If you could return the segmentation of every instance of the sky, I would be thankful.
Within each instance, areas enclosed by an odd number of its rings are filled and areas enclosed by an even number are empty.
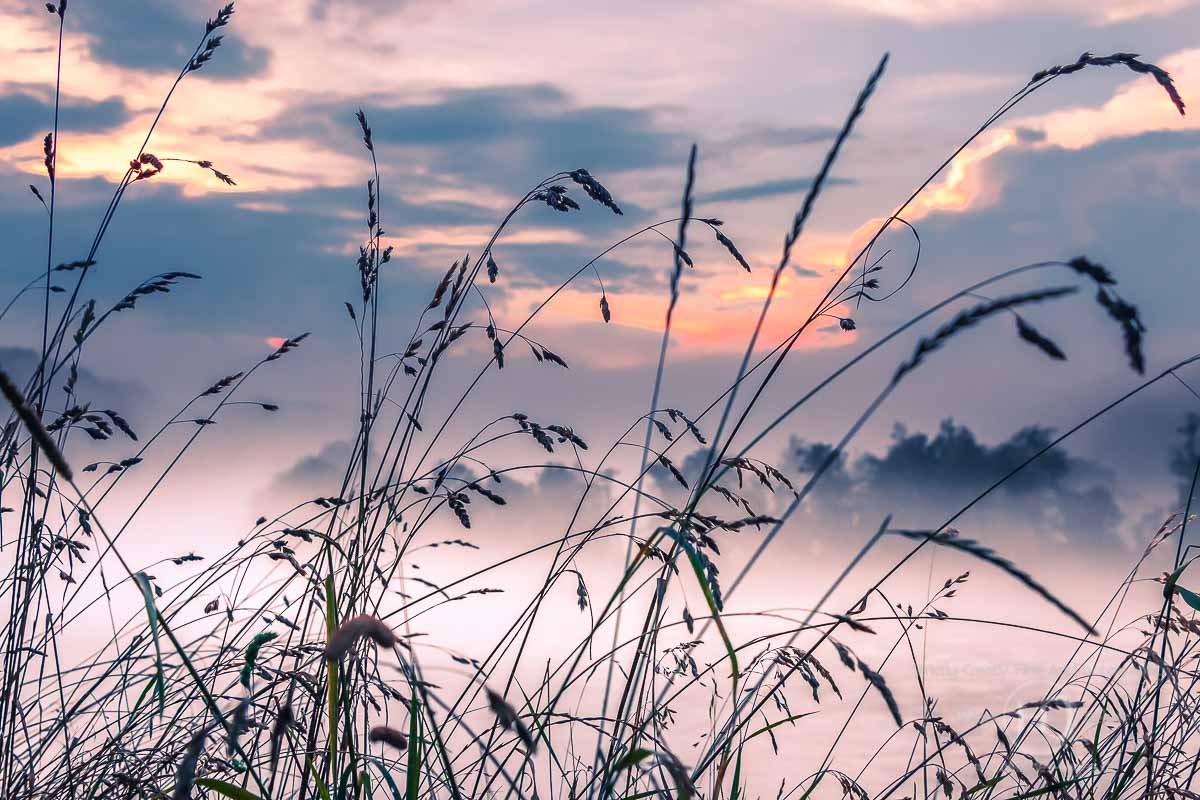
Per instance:
[[[89,284],[102,304],[158,270],[185,269],[205,278],[138,312],[88,354],[94,369],[135,388],[126,402],[147,402],[146,414],[172,407],[189,389],[261,355],[275,338],[313,330],[302,364],[272,379],[285,394],[318,368],[332,379],[281,405],[311,435],[280,449],[285,460],[315,455],[340,434],[327,411],[354,401],[339,385],[355,377],[353,330],[341,302],[353,298],[369,166],[353,113],[365,109],[379,147],[384,225],[396,254],[381,280],[387,332],[397,339],[445,267],[481,246],[514,199],[546,174],[583,165],[607,184],[626,212],[620,218],[593,204],[569,216],[539,207],[526,212],[494,248],[502,278],[485,291],[497,319],[518,320],[568,275],[609,244],[650,221],[676,217],[688,147],[698,144],[697,213],[719,216],[755,270],[747,275],[712,238],[692,245],[696,267],[684,276],[669,365],[685,394],[716,368],[731,378],[770,281],[787,226],[854,96],[883,52],[889,69],[839,160],[785,274],[760,342],[772,345],[793,329],[865,238],[983,119],[1038,68],[1071,61],[1082,51],[1133,51],[1171,71],[1185,100],[1200,77],[1200,54],[1187,40],[1200,11],[1189,3],[742,3],[736,14],[695,4],[656,4],[652,11],[619,4],[316,2],[241,3],[214,62],[180,82],[147,149],[161,157],[210,160],[238,183],[228,187],[207,171],[181,161],[133,188],[108,233]],[[917,277],[889,302],[856,310],[856,332],[821,324],[803,338],[784,378],[797,387],[925,306],[976,278],[1022,263],[1085,253],[1111,268],[1147,320],[1150,371],[1189,355],[1197,135],[1194,117],[1181,116],[1152,78],[1095,67],[1055,82],[1026,101],[945,169],[904,214],[922,236]],[[56,262],[81,257],[110,194],[211,10],[194,3],[80,2],[70,7],[63,65]],[[932,434],[951,417],[994,445],[1032,424],[1061,428],[1134,379],[1113,356],[1112,328],[1084,308],[1037,322],[1069,353],[1067,365],[1046,364],[1011,343],[972,342],[988,357],[933,364],[923,385],[901,392],[866,440],[885,448],[895,422]],[[672,255],[665,238],[641,236],[611,254],[555,298],[532,329],[571,362],[574,379],[619,388],[585,419],[624,422],[646,402],[644,371],[656,358]],[[15,290],[45,255],[44,212],[27,185],[45,186],[40,141],[50,123],[56,26],[40,4],[4,0],[0,100],[0,214],[8,279]],[[1165,475],[1171,438],[1195,400],[1179,385],[1154,389],[1127,448],[1134,474]],[[885,236],[884,287],[897,285],[914,257],[914,239],[898,231]],[[19,348],[25,324],[40,313],[36,299],[19,303],[0,324],[0,342]],[[830,418],[806,422],[805,439],[831,439]],[[610,325],[599,318],[599,277],[613,311]],[[1021,386],[1039,386],[1016,405],[1006,399]],[[543,369],[534,380],[570,391]],[[912,338],[882,357],[899,360]]]
[[[359,352],[343,302],[355,300],[370,162],[354,114],[363,108],[374,131],[386,241],[395,251],[381,278],[382,338],[400,348],[436,282],[453,261],[481,250],[498,221],[527,188],[556,171],[586,167],[615,195],[622,217],[590,202],[568,215],[543,207],[526,210],[493,248],[500,278],[480,289],[499,322],[511,327],[592,256],[645,224],[677,216],[689,147],[697,145],[696,212],[719,217],[754,269],[747,274],[710,235],[693,227],[664,380],[664,404],[698,411],[733,379],[789,224],[862,84],[885,52],[888,70],[841,153],[781,282],[760,342],[770,348],[798,324],[875,227],[1035,71],[1091,53],[1133,52],[1169,71],[1185,101],[1200,96],[1200,4],[1184,1],[865,0],[629,3],[242,0],[212,62],[179,83],[146,149],[159,157],[210,161],[237,185],[180,160],[130,190],[108,232],[86,289],[103,307],[155,272],[181,269],[204,277],[140,304],[89,347],[81,384],[99,407],[119,407],[137,427],[153,428],[200,388],[265,356],[281,337],[312,331],[304,346],[257,377],[249,397],[282,406],[276,415],[246,413],[214,428],[134,526],[147,557],[226,543],[268,507],[321,490],[335,480],[355,425]],[[761,427],[812,384],[914,314],[973,281],[1019,264],[1086,254],[1111,269],[1146,321],[1147,376],[1194,354],[1200,124],[1177,110],[1153,78],[1114,67],[1088,69],[1052,82],[1003,118],[941,172],[904,214],[920,235],[920,262],[913,279],[890,301],[849,310],[857,329],[822,323],[805,336],[750,422]],[[887,401],[804,513],[780,547],[784,563],[841,553],[840,528],[863,535],[890,512],[906,527],[932,526],[1047,440],[1140,383],[1123,357],[1120,334],[1087,295],[1027,314],[1070,358],[1052,363],[1012,335],[1009,319],[963,337]],[[1027,483],[1014,484],[971,520],[995,542],[1052,566],[1081,558],[1115,570],[1140,549],[1178,499],[1186,471],[1172,455],[1189,412],[1200,412],[1200,368],[1159,383],[1077,435]],[[591,441],[612,442],[645,410],[658,352],[674,253],[663,237],[643,235],[605,257],[553,299],[528,332],[571,363],[569,372],[522,355],[487,381],[452,433],[515,409],[572,426]],[[71,0],[64,46],[55,263],[83,257],[110,195],[215,6],[171,0]],[[0,281],[11,295],[45,268],[45,213],[28,186],[47,192],[41,141],[52,122],[57,24],[39,2],[0,0]],[[756,452],[802,478],[941,316],[884,348],[769,438]],[[27,295],[0,319],[0,363],[28,368],[41,295]],[[896,230],[882,239],[884,289],[898,285],[916,256],[913,236]],[[532,508],[552,504],[558,487],[548,470],[524,483]],[[484,356],[487,343],[467,337],[463,358]],[[450,394],[470,375],[465,365],[441,387]],[[110,459],[113,446],[78,443],[80,449]],[[600,318],[600,279],[613,320]]]

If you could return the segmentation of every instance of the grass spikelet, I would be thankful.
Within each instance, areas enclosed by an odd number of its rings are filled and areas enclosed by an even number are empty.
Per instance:
[[[56,157],[54,137],[54,133],[47,133],[43,139],[44,166],[50,183],[53,185],[56,179],[55,169]]]
[[[669,318],[678,294],[678,286],[686,253],[683,249],[686,243],[686,235],[687,227],[692,215],[696,163],[698,152],[697,146],[694,142],[690,150],[686,171],[684,189],[681,202],[681,209],[677,240],[672,243],[675,255],[670,287],[672,301],[668,313]],[[686,261],[690,263],[690,258]]]
[[[788,265],[794,244],[799,238],[843,144],[849,137],[857,120],[865,110],[868,101],[875,91],[888,63],[889,55],[884,54],[857,97],[851,110],[825,158],[808,191],[800,208],[795,215],[785,238],[783,253],[780,262],[780,271]]]
[[[1057,360],[1066,360],[1066,356],[1060,348],[1052,341],[1047,338],[1029,324],[1017,314],[1016,323],[1019,337],[1028,342],[1051,358]]]
[[[1085,256],[1078,256],[1068,261],[1068,267],[1077,272],[1090,278],[1100,285],[1116,285],[1116,280],[1105,267],[1092,261]]]
[[[690,488],[688,482],[683,475],[665,455],[659,455],[657,460],[660,465],[669,471],[672,477],[685,489]]]
[[[368,638],[381,647],[390,648],[395,646],[397,640],[394,633],[383,621],[373,616],[362,614],[345,621],[333,632],[323,652],[324,657],[331,661],[338,661],[362,638]]]
[[[898,705],[894,696],[882,675],[871,669],[863,660],[857,659],[857,669],[878,692],[884,700],[897,727],[903,727],[903,719]]]
[[[276,767],[282,742],[288,731],[294,725],[295,720],[291,704],[285,703],[277,714],[271,730],[270,741],[269,761],[273,772]]]
[[[257,634],[246,647],[244,655],[244,662],[240,672],[240,683],[249,690],[251,676],[256,665],[259,654],[263,645],[277,638],[277,634],[271,630]]]
[[[35,184],[29,184],[29,188],[37,200],[41,203],[48,214],[49,212],[49,208],[47,202]]]
[[[530,753],[536,752],[537,746],[528,728],[522,721],[514,708],[502,697],[491,689],[486,690],[489,707],[496,716],[501,728],[507,731],[514,731]]]
[[[1145,329],[1136,307],[1126,302],[1112,292],[1102,287],[1097,291],[1097,301],[1121,327],[1124,340],[1125,350],[1131,366],[1139,375],[1145,372],[1145,360],[1143,350],[1143,335]]]
[[[1081,708],[1084,704],[1080,701],[1069,701],[1056,698],[1038,700],[1025,703],[1020,706],[1018,710],[1028,710],[1032,709],[1043,710],[1065,710]]]
[[[368,736],[369,741],[379,743],[385,744],[397,750],[402,752],[406,750],[408,746],[408,737],[403,733],[395,729],[385,726],[375,726],[370,729]]]
[[[286,339],[275,351],[264,359],[265,362],[273,361],[290,352],[299,346],[310,334],[306,332],[297,336]]]
[[[195,779],[195,772],[202,754],[207,735],[207,728],[201,728],[192,736],[180,761],[176,772],[175,785],[172,800],[191,800]]]
[[[938,328],[933,335],[920,340],[910,359],[900,365],[893,377],[892,384],[897,383],[907,374],[916,368],[930,354],[942,347],[950,338],[975,325],[998,312],[1071,294],[1077,291],[1072,287],[1063,287],[1012,295],[980,304],[959,313],[949,322]]]
[[[581,186],[586,194],[595,201],[608,208],[619,216],[624,213],[614,201],[611,193],[585,169],[581,168],[569,173],[572,180]]]
[[[748,273],[752,271],[750,265],[731,239],[724,235],[724,233],[718,229],[714,228],[714,233],[717,240],[734,258],[743,268]]]
[[[579,210],[580,206],[567,193],[567,188],[561,185],[553,185],[547,189],[539,191],[532,196],[532,200],[543,202],[551,208],[560,212],[567,213],[572,210]]]
[[[356,118],[360,126],[365,147],[368,151],[373,152],[374,147],[372,130],[368,122],[364,111],[360,107],[356,112]]]
[[[101,413],[105,414],[111,421],[114,425],[133,441],[138,441],[138,437],[128,422],[116,411],[109,409],[105,409]]]
[[[427,307],[427,311],[437,308],[442,302],[446,292],[449,288],[454,277],[459,268],[459,262],[455,261],[447,271],[437,285],[430,302]]]
[[[1076,61],[1066,65],[1060,65],[1039,71],[1031,78],[1030,83],[1036,83],[1049,77],[1074,73],[1090,66],[1109,66],[1122,65],[1137,73],[1151,75],[1164,90],[1181,116],[1186,114],[1185,104],[1169,73],[1156,65],[1139,60],[1138,55],[1133,53],[1119,52],[1108,56],[1098,57],[1089,52],[1084,52]]]

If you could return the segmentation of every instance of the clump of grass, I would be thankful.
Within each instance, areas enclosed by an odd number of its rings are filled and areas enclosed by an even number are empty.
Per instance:
[[[229,549],[203,559],[191,552],[134,570],[121,536],[180,459],[232,412],[277,410],[275,402],[239,399],[263,367],[299,349],[308,334],[293,336],[257,362],[208,381],[149,436],[115,410],[94,411],[77,384],[84,346],[117,313],[186,286],[195,273],[169,272],[142,281],[104,314],[84,295],[111,223],[131,185],[185,161],[234,186],[212,162],[148,152],[153,126],[116,187],[86,254],[46,269],[15,296],[43,288],[42,358],[22,386],[0,370],[0,390],[13,412],[0,432],[11,534],[2,545],[11,561],[0,591],[11,610],[0,671],[0,793],[7,797],[354,798],[765,796],[752,761],[781,754],[778,736],[823,709],[852,721],[865,706],[893,722],[879,750],[911,748],[895,774],[865,775],[875,755],[834,756],[841,737],[812,743],[821,763],[776,797],[1037,797],[1191,797],[1196,760],[1194,660],[1200,635],[1184,544],[1200,460],[1184,508],[1157,531],[1100,616],[1085,619],[1032,574],[983,542],[951,535],[951,523],[1079,429],[1200,356],[1151,377],[987,488],[939,528],[900,530],[885,521],[802,620],[729,609],[757,562],[892,392],[963,333],[1012,312],[1019,340],[1059,363],[1066,353],[1034,324],[1041,303],[1066,301],[1077,287],[1049,285],[992,298],[979,294],[1017,278],[1060,272],[1095,289],[1101,307],[1122,329],[1124,356],[1138,374],[1145,370],[1145,325],[1136,307],[1117,294],[1115,274],[1083,256],[1016,267],[954,292],[871,343],[762,427],[755,415],[798,340],[822,317],[857,331],[849,307],[886,301],[916,276],[920,236],[901,215],[951,160],[946,160],[899,206],[792,332],[759,357],[756,345],[779,280],[847,140],[883,84],[886,56],[868,78],[792,222],[754,333],[735,379],[690,408],[659,407],[672,318],[702,247],[688,233],[703,224],[734,271],[752,269],[719,218],[693,218],[693,196],[701,179],[697,147],[688,156],[679,215],[640,227],[574,270],[522,323],[496,320],[483,290],[506,279],[494,250],[529,207],[624,216],[615,194],[585,167],[558,172],[528,188],[477,251],[456,261],[431,288],[406,340],[382,342],[378,322],[387,311],[380,149],[364,110],[355,114],[370,163],[363,237],[346,307],[359,344],[361,401],[354,444],[336,493],[310,499],[228,537]],[[535,340],[526,331],[547,304],[586,274],[600,284],[601,319],[613,317],[598,261],[614,249],[640,237],[662,242],[669,294],[652,403],[619,440],[603,448],[567,419],[539,420],[508,409],[461,441],[450,434],[485,374],[517,359],[565,369],[571,352]],[[940,716],[914,656],[919,705],[905,703],[894,653],[911,652],[922,625],[1004,623],[958,617],[944,610],[969,579],[958,573],[917,604],[893,603],[884,584],[929,543],[958,551],[1010,576],[1082,628],[1074,656],[1044,692],[956,730]],[[760,445],[807,403],[891,341],[949,310],[958,313],[924,337],[803,484],[761,458]],[[416,575],[419,553],[490,551],[488,510],[511,514],[508,478],[549,468],[579,478],[579,496],[565,527],[545,541],[456,577]],[[452,603],[486,603],[503,590],[523,601],[508,624],[480,626],[469,654],[444,648],[428,615]],[[963,147],[1048,81],[1094,66],[1122,66],[1157,80],[1181,114],[1185,107],[1166,71],[1120,52],[1044,70],[1000,106]],[[918,255],[890,293],[880,293],[883,267],[870,248],[895,223],[918,242]],[[1130,590],[1171,536],[1178,544],[1157,612],[1129,614]],[[79,488],[66,458],[72,432],[137,450],[83,468],[93,484]],[[113,634],[90,656],[60,648],[93,604],[109,610]],[[175,84],[221,55],[219,30],[234,20],[231,3],[210,19]],[[864,559],[888,533],[914,544],[879,576],[864,576]],[[54,227],[57,130],[42,141],[49,192],[30,186]],[[588,556],[614,540],[628,553],[615,580],[594,573]],[[112,498],[156,462],[165,466],[125,516]],[[755,536],[754,554],[729,581],[722,546],[738,536]],[[451,364],[478,369],[462,394],[449,397],[434,383]],[[518,442],[546,461],[504,466],[493,463],[494,444]],[[476,581],[520,564],[523,584],[502,588]],[[774,628],[740,641],[729,623],[742,616]],[[545,623],[555,603],[580,616],[578,629]],[[75,280],[51,317],[51,273]],[[708,448],[699,475],[685,474],[690,445]],[[852,581],[857,603],[835,610],[830,599]],[[680,712],[707,717],[701,728],[676,731]],[[650,470],[662,468],[678,488],[656,490]],[[860,656],[860,640],[886,646],[884,656]],[[618,458],[634,452],[641,468],[627,475]],[[176,424],[189,431],[181,445],[163,437]],[[62,30],[68,3],[47,4]],[[125,576],[114,583],[102,567],[116,560]],[[117,618],[130,596],[144,611]],[[530,666],[542,646],[555,650],[547,662]],[[485,346],[481,360],[462,344],[477,339]],[[1070,711],[1066,726],[1046,714]],[[446,524],[470,531],[448,539]]]

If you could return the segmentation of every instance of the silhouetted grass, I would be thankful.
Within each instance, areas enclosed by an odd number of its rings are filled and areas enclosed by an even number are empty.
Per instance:
[[[274,352],[206,386],[150,435],[140,437],[119,409],[94,412],[76,387],[84,346],[115,314],[182,288],[198,275],[172,271],[144,280],[104,313],[85,295],[106,234],[130,187],[186,161],[233,185],[211,161],[155,155],[146,149],[178,83],[219,55],[219,30],[233,21],[232,3],[210,20],[117,186],[83,258],[53,266],[57,127],[43,141],[47,188],[30,187],[49,215],[45,284],[36,277],[14,296],[44,292],[39,363],[21,387],[0,367],[0,388],[12,409],[0,438],[7,523],[0,544],[8,571],[0,588],[7,606],[0,700],[0,791],[5,797],[460,798],[825,797],[1196,797],[1198,597],[1184,588],[1194,479],[1184,508],[1160,528],[1098,616],[1083,617],[1055,594],[1054,582],[948,526],[1071,435],[1200,356],[1182,361],[1119,397],[980,493],[939,527],[893,531],[886,519],[801,620],[771,612],[725,611],[779,533],[899,384],[920,379],[922,365],[1018,309],[1016,338],[1056,362],[1066,356],[1032,321],[1044,303],[1065,303],[1075,284],[1006,291],[1018,276],[1083,280],[1122,334],[1123,359],[1141,373],[1145,324],[1108,269],[1081,256],[1015,267],[949,294],[864,348],[763,426],[752,421],[799,339],[823,316],[856,330],[849,308],[888,300],[916,274],[917,260],[885,295],[870,248],[896,222],[920,239],[902,214],[953,158],[1030,93],[1085,66],[1123,66],[1156,79],[1182,114],[1185,108],[1167,72],[1130,54],[1094,57],[1042,71],[1003,104],[895,210],[789,335],[763,352],[757,345],[779,281],[845,142],[883,84],[886,56],[869,76],[790,227],[768,293],[735,378],[686,409],[659,407],[673,316],[692,263],[696,223],[714,234],[720,255],[737,274],[752,268],[719,218],[693,218],[692,197],[704,174],[694,146],[686,166],[680,216],[634,230],[568,275],[522,322],[495,320],[482,291],[505,276],[493,249],[529,206],[623,215],[616,196],[583,167],[553,174],[522,195],[477,252],[454,263],[434,286],[406,341],[381,341],[378,322],[388,311],[379,148],[364,110],[356,114],[370,161],[366,221],[348,313],[359,343],[360,402],[355,439],[338,492],[259,519],[249,531],[213,531],[226,551],[206,561],[191,553],[171,559],[169,581],[122,549],[122,534],[197,440],[238,405],[274,412],[277,404],[236,399],[261,368],[301,348],[307,333],[287,338]],[[466,440],[451,441],[451,424],[474,402],[484,375],[527,355],[549,369],[569,366],[570,344],[557,351],[524,333],[545,307],[586,273],[599,279],[601,319],[612,314],[597,261],[614,249],[645,236],[663,241],[670,291],[650,406],[617,441],[601,446],[570,425],[571,407],[546,420],[507,408]],[[948,578],[916,608],[888,599],[884,584],[929,543],[954,549],[1006,574],[1062,612],[1073,633],[1046,625],[1034,631],[1078,646],[1056,681],[1009,709],[981,710],[976,723],[957,731],[939,715],[915,657],[914,630],[955,621],[985,630],[1014,623],[956,617],[941,607],[969,584],[969,572]],[[572,471],[581,489],[566,527],[525,550],[439,582],[415,574],[414,554],[436,547],[488,551],[476,508],[506,506],[506,478],[545,467]],[[881,376],[878,395],[840,399],[863,410],[803,485],[755,453],[785,421],[894,339],[946,312],[956,313],[918,341],[911,357]],[[880,751],[833,759],[840,737],[808,742],[821,765],[777,788],[755,784],[753,768],[783,726],[802,728],[817,708],[846,712],[842,733],[867,702],[896,728],[880,732]],[[411,622],[449,603],[485,604],[501,589],[524,603],[507,623],[479,612],[473,653],[454,653]],[[1171,537],[1177,545],[1159,609],[1129,608],[1129,590]],[[70,433],[138,447],[131,456],[70,470]],[[63,647],[96,607],[108,612],[113,633],[95,654]],[[888,532],[915,542],[882,575],[864,575],[864,561]],[[582,555],[624,541],[626,557],[614,582],[587,575]],[[498,442],[521,441],[564,462],[495,466],[491,453]],[[721,540],[753,534],[756,550],[731,580],[722,577]],[[683,732],[696,746],[686,755],[671,744],[677,712],[707,708],[708,727]],[[124,514],[109,501],[129,471],[156,475]],[[581,616],[574,630],[543,624],[547,604],[562,603],[561,579]],[[909,651],[921,705],[908,707],[893,689],[906,674],[891,657]],[[450,362],[478,367],[460,395],[433,381]],[[708,448],[703,469],[691,481],[679,468],[683,441]],[[895,775],[863,777],[883,749],[909,754]],[[682,504],[655,491],[647,477],[657,465],[687,492]],[[740,641],[726,622],[745,618],[774,629]],[[478,585],[515,563],[524,569],[520,585]],[[618,455],[633,447],[641,463],[637,474],[621,474]],[[52,273],[74,279],[61,302],[51,303]],[[759,509],[751,485],[778,497],[783,511]],[[62,0],[49,6],[61,34],[71,12]],[[181,445],[162,435],[174,424],[190,429]],[[859,654],[864,641],[883,642],[884,656]],[[843,588],[858,599],[847,607],[830,607]],[[1053,725],[1045,715],[1066,710],[1067,723]],[[482,339],[484,357],[462,343]]]

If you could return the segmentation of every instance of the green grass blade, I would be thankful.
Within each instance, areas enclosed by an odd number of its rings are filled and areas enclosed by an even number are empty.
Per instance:
[[[155,651],[156,687],[156,693],[159,703],[159,714],[160,718],[165,712],[165,677],[162,664],[162,656],[159,638],[158,614],[150,586],[149,579],[144,572],[138,572],[134,577],[142,593],[149,620],[148,621]]]
[[[383,762],[373,757],[367,756],[368,761],[375,764],[377,769],[391,790],[393,800],[404,800],[404,796],[401,792],[391,773],[384,764]]]
[[[200,778],[195,780],[195,784],[201,787],[218,793],[233,800],[262,800],[259,796],[252,793],[244,788],[220,780],[209,778]]]
[[[410,713],[409,744],[406,773],[406,800],[414,800],[418,797],[422,759],[422,743],[420,738],[419,701],[415,692],[410,696]]]
[[[323,800],[332,800],[329,790],[317,771],[311,759],[312,758],[306,757],[305,762],[307,768],[314,781],[318,793]]]
[[[333,777],[336,767],[337,743],[338,664],[337,660],[327,659],[328,709],[329,776]],[[332,575],[325,578],[325,590],[327,629],[327,641],[332,638],[338,624],[336,598]]]
[[[759,735],[766,733],[771,730],[782,725],[818,713],[814,711],[792,715],[769,724],[753,732],[746,737],[746,742]]]

